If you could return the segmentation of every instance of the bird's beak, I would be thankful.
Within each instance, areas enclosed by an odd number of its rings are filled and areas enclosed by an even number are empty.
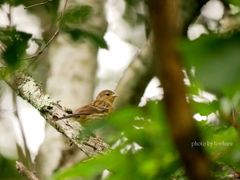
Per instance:
[[[114,97],[118,97],[119,95],[115,93],[112,95],[110,96]]]

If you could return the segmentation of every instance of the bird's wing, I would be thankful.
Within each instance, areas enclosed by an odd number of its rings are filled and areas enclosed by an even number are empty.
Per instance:
[[[78,109],[74,112],[74,114],[69,115],[65,116],[55,119],[56,120],[66,119],[68,118],[77,117],[83,115],[99,114],[106,115],[104,114],[112,110],[113,109],[109,108],[110,104],[108,103],[103,102],[103,101],[96,100],[94,101],[93,101],[88,105],[83,106]],[[102,104],[102,105],[99,104],[103,103]]]
[[[88,105],[81,107],[74,112],[74,114],[79,115],[87,115],[101,112],[98,110],[98,109]]]
[[[99,110],[88,105],[84,105],[86,106],[81,107],[74,112],[74,114],[67,115],[59,118],[54,119],[57,120],[66,119],[68,118],[77,117],[81,115],[88,115],[96,113],[100,112],[99,111]]]

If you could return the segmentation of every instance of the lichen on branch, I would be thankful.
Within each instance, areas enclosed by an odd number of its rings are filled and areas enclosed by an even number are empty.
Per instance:
[[[9,85],[16,94],[25,100],[29,102],[32,106],[38,110],[43,118],[58,131],[68,138],[70,142],[74,144],[82,151],[88,156],[93,156],[104,153],[109,151],[110,148],[109,145],[102,141],[92,138],[88,134],[80,133],[84,128],[77,122],[70,119],[66,119],[59,121],[55,121],[53,117],[61,117],[64,115],[68,114],[66,109],[63,108],[58,102],[54,102],[50,96],[44,93],[41,87],[41,84],[38,84],[26,71],[20,70],[13,71],[9,73],[5,67],[1,66],[0,70],[1,76],[5,82]]]

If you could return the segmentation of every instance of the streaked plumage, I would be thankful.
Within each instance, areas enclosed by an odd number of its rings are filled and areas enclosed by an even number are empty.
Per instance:
[[[100,92],[96,98],[97,99],[93,101],[87,105],[81,107],[74,112],[74,114],[58,118],[57,120],[75,117],[75,120],[79,122],[84,126],[88,125],[90,123],[95,120],[105,119],[106,118],[112,113],[113,109],[113,103],[114,99],[119,95],[115,94],[113,91],[107,90],[103,90],[105,91]]]

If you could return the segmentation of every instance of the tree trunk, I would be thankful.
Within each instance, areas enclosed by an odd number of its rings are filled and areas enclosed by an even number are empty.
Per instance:
[[[93,98],[93,94],[95,86],[95,82],[97,67],[97,57],[98,47],[93,42],[86,38],[82,41],[73,42],[70,38],[68,34],[61,32],[55,41],[51,43],[49,52],[50,66],[50,75],[47,81],[47,92],[56,100],[61,100],[61,104],[66,107],[71,108],[74,110],[90,102]],[[37,160],[38,170],[39,178],[44,179],[52,174],[55,169],[71,165],[82,160],[86,156],[74,146],[69,146],[69,141],[53,128],[47,125],[46,130],[46,134],[44,142],[41,147]],[[91,0],[79,1],[69,1],[68,7],[79,5],[87,5],[92,7],[93,12],[88,20],[89,24],[84,24],[84,28],[97,29],[103,36],[107,27],[107,23],[105,19],[104,6],[105,1],[95,1]]]

